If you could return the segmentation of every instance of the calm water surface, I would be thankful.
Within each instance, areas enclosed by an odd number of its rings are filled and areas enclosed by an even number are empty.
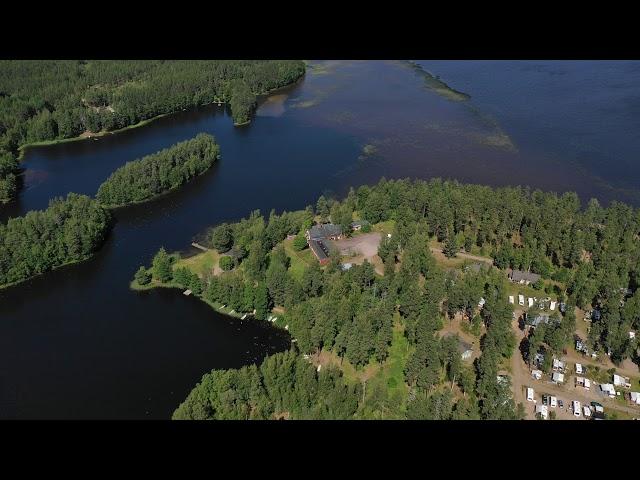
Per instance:
[[[260,322],[235,320],[218,314],[202,302],[169,289],[135,294],[127,286],[139,265],[148,263],[161,245],[170,250],[183,250],[209,225],[238,219],[256,209],[267,212],[298,209],[314,202],[321,193],[343,195],[350,186],[386,178],[438,176],[494,185],[520,184],[559,191],[576,190],[583,198],[620,199],[639,204],[640,168],[634,161],[640,145],[636,132],[640,121],[640,90],[638,62],[585,65],[549,62],[419,62],[424,68],[472,98],[465,102],[452,102],[426,86],[423,72],[401,62],[315,62],[303,81],[264,100],[252,125],[235,129],[223,107],[210,106],[162,118],[146,126],[99,139],[26,150],[25,161],[25,186],[16,202],[0,209],[0,220],[46,207],[50,198],[72,191],[93,195],[102,181],[121,164],[192,137],[202,131],[214,134],[221,145],[222,159],[207,173],[180,191],[154,202],[116,211],[117,223],[104,247],[93,260],[63,269],[0,292],[0,418],[167,418],[206,371],[258,362],[267,354],[289,348],[289,336]]]

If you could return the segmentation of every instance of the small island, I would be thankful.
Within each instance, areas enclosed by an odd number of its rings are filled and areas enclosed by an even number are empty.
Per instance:
[[[169,148],[130,162],[119,168],[99,187],[96,197],[102,204],[110,208],[115,208],[151,200],[156,197],[176,189],[199,175],[207,171],[219,157],[220,148],[212,135],[202,133],[197,135],[192,139],[178,143]]]

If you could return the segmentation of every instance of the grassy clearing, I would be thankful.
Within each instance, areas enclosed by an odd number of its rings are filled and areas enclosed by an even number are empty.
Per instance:
[[[372,226],[372,231],[382,233],[383,235],[392,234],[393,231],[395,226],[395,221],[393,220],[388,220],[386,221],[377,223]]]
[[[311,265],[316,260],[309,248],[306,248],[299,252],[294,250],[293,245],[293,239],[289,240],[284,240],[283,243],[285,250],[285,252],[291,260],[289,270],[293,277],[301,281],[304,270]]]
[[[208,251],[200,253],[191,257],[183,259],[181,258],[174,263],[174,268],[185,267],[189,268],[193,272],[197,274],[201,277],[203,277],[207,274],[213,272],[215,268],[219,266],[220,255],[214,250],[208,250]]]

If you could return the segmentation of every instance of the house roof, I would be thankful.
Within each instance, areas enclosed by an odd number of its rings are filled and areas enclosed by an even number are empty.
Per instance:
[[[531,272],[527,272],[519,270],[511,270],[513,271],[509,274],[509,278],[513,281],[517,282],[524,281],[535,282],[540,279],[540,275]]]
[[[316,225],[312,226],[309,232],[310,239],[319,240],[327,238],[334,236],[338,236],[342,234],[342,229],[340,225],[335,225],[330,223],[326,224]]]
[[[355,221],[350,224],[351,227],[354,228],[359,227],[369,224],[369,222],[365,220],[358,220],[360,221]]]
[[[308,241],[309,247],[320,261],[329,258],[327,253],[326,248],[322,242],[313,239]]]

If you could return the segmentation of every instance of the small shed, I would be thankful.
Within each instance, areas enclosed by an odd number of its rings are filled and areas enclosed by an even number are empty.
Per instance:
[[[552,381],[555,383],[563,383],[564,381],[564,374],[558,372],[554,372],[552,375]]]

